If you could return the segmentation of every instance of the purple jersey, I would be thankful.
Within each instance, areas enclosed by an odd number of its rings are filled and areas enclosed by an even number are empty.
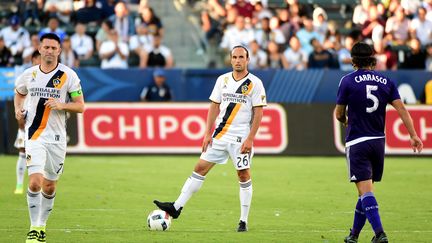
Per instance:
[[[384,131],[386,110],[386,105],[395,100],[400,98],[396,85],[388,78],[375,71],[360,69],[342,77],[340,82],[337,97],[337,105],[348,105],[348,122],[346,142],[365,137],[385,137]]]

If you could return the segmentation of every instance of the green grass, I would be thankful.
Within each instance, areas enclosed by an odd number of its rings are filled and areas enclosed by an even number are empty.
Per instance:
[[[48,242],[242,242],[342,242],[352,224],[353,211],[357,198],[354,185],[347,182],[346,167],[344,157],[271,157],[257,156],[254,160],[252,173],[254,192],[249,221],[249,233],[235,233],[239,216],[238,185],[234,167],[230,164],[215,167],[207,177],[203,187],[187,204],[178,220],[174,220],[170,230],[166,232],[151,232],[147,230],[146,223],[147,214],[154,209],[152,199],[175,200],[185,180],[190,174],[198,156],[68,156],[65,166],[65,172],[59,182],[55,206],[47,225]],[[376,185],[376,196],[379,203],[383,224],[391,242],[432,242],[432,158],[406,158],[387,158],[383,182]],[[15,156],[0,156],[0,242],[24,242],[29,223],[25,195],[13,195],[15,180]],[[360,242],[370,242],[373,233],[368,223],[360,236]]]

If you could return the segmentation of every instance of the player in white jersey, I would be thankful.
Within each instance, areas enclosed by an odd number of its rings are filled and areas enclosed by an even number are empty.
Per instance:
[[[39,51],[41,55],[41,64],[25,70],[23,74],[19,76],[16,82],[16,93],[14,99],[16,119],[25,122],[25,138],[26,158],[29,177],[29,185],[27,195],[27,199],[31,225],[26,242],[46,242],[46,232],[45,228],[48,217],[53,208],[57,181],[63,170],[66,151],[66,112],[82,113],[84,109],[84,101],[78,76],[72,69],[58,62],[61,50],[59,37],[53,33],[43,34],[40,41]]]
[[[19,151],[19,154],[16,166],[16,173],[17,181],[14,193],[17,194],[22,194],[23,192],[23,187],[24,175],[26,167],[25,148],[24,144],[25,140],[25,133],[24,129],[25,125],[24,121],[20,121],[22,122],[18,122],[18,130],[16,139],[14,145]],[[40,54],[37,50],[33,52],[31,61],[33,66],[34,65],[39,65],[40,63]]]
[[[242,232],[247,231],[247,225],[248,217],[252,196],[252,185],[250,173],[250,167],[253,154],[253,141],[258,130],[262,118],[263,108],[266,104],[266,96],[264,87],[260,79],[248,72],[247,65],[249,61],[248,50],[242,46],[235,46],[231,52],[231,63],[234,71],[221,75],[217,80],[215,86],[210,97],[211,103],[207,117],[206,132],[202,146],[202,153],[199,161],[196,165],[192,174],[186,181],[176,202],[162,202],[155,200],[154,203],[161,209],[165,211],[174,218],[178,218],[182,209],[191,196],[200,189],[208,172],[212,169],[215,164],[225,164],[230,156],[238,175],[240,186],[240,200],[241,212],[239,225],[237,231]],[[216,120],[216,128],[213,132],[212,127]]]

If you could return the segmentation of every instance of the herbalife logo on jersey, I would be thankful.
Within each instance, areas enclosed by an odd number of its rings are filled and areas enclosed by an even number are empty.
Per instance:
[[[33,87],[35,88],[30,88],[29,91],[30,95],[32,96],[44,98],[60,98],[60,90],[53,88],[49,88],[47,87],[43,88]]]
[[[222,100],[225,102],[238,103],[242,103],[246,104],[247,102],[246,96],[242,94],[232,93],[223,93],[222,96]]]

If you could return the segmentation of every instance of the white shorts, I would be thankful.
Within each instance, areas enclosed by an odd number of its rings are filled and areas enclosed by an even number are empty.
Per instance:
[[[220,164],[225,164],[230,156],[234,166],[238,170],[249,169],[252,162],[253,152],[253,147],[250,153],[244,154],[240,152],[242,144],[238,143],[230,143],[224,142],[213,138],[212,145],[208,147],[206,151],[201,154],[200,159],[213,163]]]
[[[63,172],[63,168],[66,152],[66,144],[50,144],[42,143],[37,141],[27,140],[26,143],[26,159],[28,171],[29,175],[36,173],[41,173],[47,180],[58,181],[59,177]]]
[[[18,149],[22,149],[25,148],[25,134],[24,130],[20,129],[19,128],[17,134],[16,139],[14,145],[14,147]]]

